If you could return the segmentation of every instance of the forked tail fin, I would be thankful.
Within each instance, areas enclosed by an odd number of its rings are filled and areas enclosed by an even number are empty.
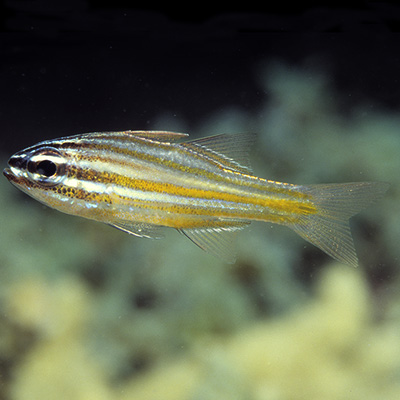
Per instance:
[[[318,247],[332,257],[341,262],[355,267],[359,264],[349,226],[349,218],[373,203],[384,195],[389,186],[387,183],[379,182],[361,182],[357,183],[309,185],[304,187],[304,192],[311,195],[313,203],[318,211],[317,213],[305,215],[295,224],[290,227],[306,240]]]

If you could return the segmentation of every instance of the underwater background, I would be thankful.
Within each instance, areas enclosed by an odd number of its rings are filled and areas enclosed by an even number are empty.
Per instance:
[[[301,184],[378,180],[392,184],[382,200],[350,220],[360,264],[358,269],[342,266],[286,228],[270,224],[254,223],[238,235],[236,264],[229,265],[203,252],[174,230],[167,230],[165,240],[139,239],[98,223],[66,215],[45,207],[11,186],[3,176],[0,180],[0,400],[82,400],[201,400],[400,399],[400,122],[399,37],[391,33],[396,27],[398,8],[376,4],[363,10],[317,9],[245,13],[192,11],[177,15],[167,9],[156,11],[131,9],[125,2],[114,1],[112,5],[87,1],[51,2],[8,2],[1,19],[0,52],[0,111],[1,131],[0,160],[4,168],[10,155],[41,140],[94,131],[154,129],[187,132],[193,138],[222,133],[257,131],[258,138],[250,157],[257,177]]]

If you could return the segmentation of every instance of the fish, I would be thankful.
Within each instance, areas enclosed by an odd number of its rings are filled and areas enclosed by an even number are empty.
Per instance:
[[[3,173],[12,184],[39,202],[62,212],[105,223],[132,235],[148,238],[161,238],[161,227],[175,228],[202,249],[230,263],[235,261],[235,235],[255,220],[284,225],[341,263],[357,266],[358,260],[349,225],[350,218],[382,197],[389,186],[384,182],[361,182],[300,185],[269,180],[254,176],[249,161],[249,151],[256,139],[256,133],[231,134],[227,133],[191,140],[187,134],[167,131],[126,131],[114,132],[94,132],[44,141],[18,152],[11,157]]]

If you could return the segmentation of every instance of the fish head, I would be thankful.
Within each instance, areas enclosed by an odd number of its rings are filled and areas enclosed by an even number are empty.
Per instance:
[[[64,187],[63,183],[71,173],[71,160],[68,154],[64,151],[54,146],[49,141],[40,143],[36,145],[15,153],[8,161],[8,168],[4,169],[3,174],[12,184],[33,198],[49,206],[64,212],[68,212],[66,205],[71,199]]]
[[[61,152],[54,147],[46,146],[35,146],[35,148],[31,148],[15,153],[8,161],[9,168],[4,169],[3,173],[10,182],[21,189],[27,191],[37,188],[43,188],[52,187],[61,183],[66,175],[66,170],[67,160]]]

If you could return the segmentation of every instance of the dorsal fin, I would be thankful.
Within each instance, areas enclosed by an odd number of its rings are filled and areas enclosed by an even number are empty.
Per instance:
[[[139,130],[135,131],[129,130],[124,131],[117,131],[95,132],[86,133],[77,135],[70,137],[61,138],[56,140],[86,139],[92,140],[94,139],[105,140],[109,140],[116,139],[128,141],[135,138],[140,138],[158,141],[161,142],[174,142],[188,137],[189,135],[185,133],[181,133],[168,131],[151,131]]]
[[[146,131],[142,130],[144,131],[125,131],[120,133],[125,133],[129,134],[146,139],[156,140],[162,142],[169,142],[178,141],[176,140],[187,138],[189,135],[185,133],[181,133],[168,131]]]
[[[195,151],[219,164],[223,167],[243,173],[252,173],[252,169],[249,160],[249,151],[251,146],[255,141],[256,135],[252,133],[243,133],[241,134],[223,134],[197,139],[181,144],[183,146]]]

